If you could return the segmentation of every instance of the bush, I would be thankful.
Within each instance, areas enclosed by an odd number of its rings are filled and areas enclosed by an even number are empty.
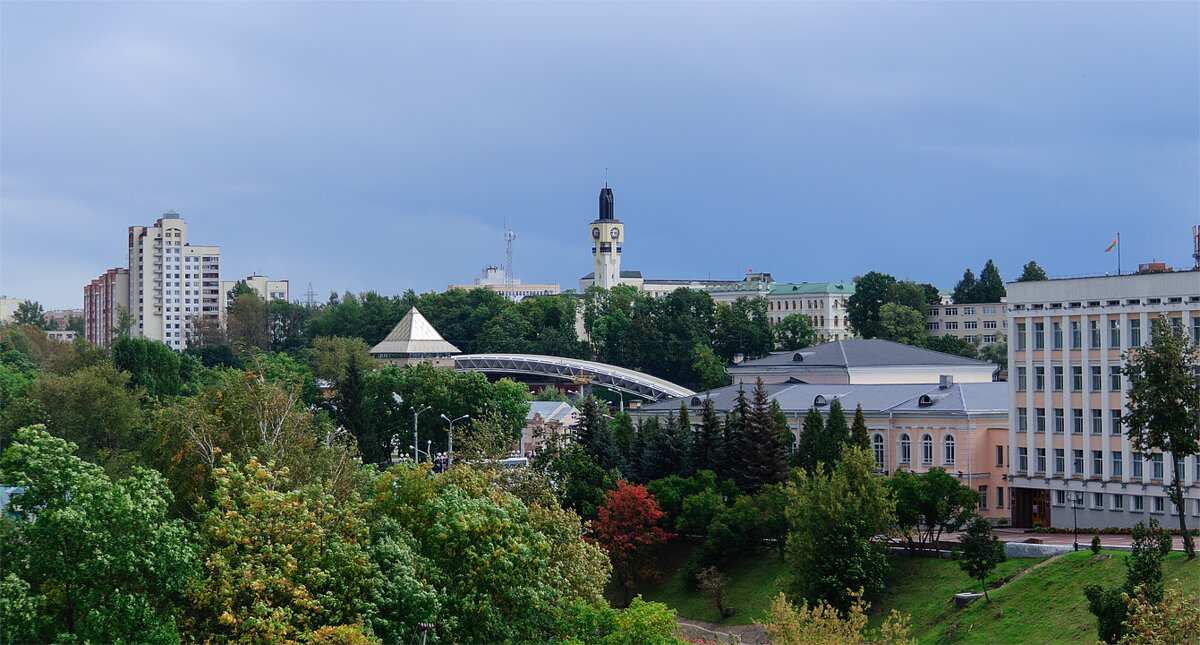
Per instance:
[[[1091,551],[1095,554],[1099,554],[1101,547],[1101,542],[1100,537],[1097,533],[1093,538],[1091,542]]]

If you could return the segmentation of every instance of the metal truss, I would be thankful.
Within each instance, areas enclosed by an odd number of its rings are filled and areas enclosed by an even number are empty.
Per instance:
[[[696,392],[662,379],[631,370],[602,363],[550,356],[517,354],[471,354],[453,356],[456,371],[476,371],[484,373],[515,374],[542,376],[564,380],[590,380],[591,385],[600,385],[654,401],[691,396]]]

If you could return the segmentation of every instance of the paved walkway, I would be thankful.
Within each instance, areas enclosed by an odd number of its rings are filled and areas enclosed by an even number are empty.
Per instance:
[[[1073,534],[1041,533],[1029,532],[1025,529],[1001,528],[994,528],[992,533],[1005,542],[1028,542],[1032,540],[1040,540],[1040,544],[1072,546],[1076,538]],[[1100,534],[1101,546],[1105,548],[1128,550],[1132,544],[1132,537],[1128,535],[1122,535]],[[1095,534],[1081,532],[1077,535],[1080,550],[1088,550]],[[1177,551],[1184,551],[1183,536],[1173,536],[1174,544],[1173,549]],[[942,540],[948,542],[957,542],[959,538],[959,533],[942,533]],[[1200,541],[1199,537],[1193,536],[1193,542]]]
[[[681,618],[676,618],[677,622],[680,626],[680,631],[683,636],[694,639],[701,639],[722,644],[730,643],[753,644],[765,644],[770,642],[764,627],[755,624],[745,625],[725,625],[703,621]],[[737,640],[732,639],[735,635]]]

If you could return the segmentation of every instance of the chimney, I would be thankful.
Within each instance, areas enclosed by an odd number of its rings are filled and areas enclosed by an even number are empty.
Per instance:
[[[951,387],[954,383],[952,375],[941,375],[939,379],[939,389],[947,389]]]
[[[741,353],[738,353],[733,355],[733,364],[738,365],[745,360],[745,355]]]

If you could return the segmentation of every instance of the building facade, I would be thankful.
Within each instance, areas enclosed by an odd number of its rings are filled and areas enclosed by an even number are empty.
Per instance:
[[[854,337],[846,316],[846,307],[849,297],[855,293],[855,285],[851,282],[827,282],[823,283],[776,283],[766,297],[770,303],[768,317],[773,325],[789,315],[796,313],[807,315],[811,318],[819,338],[823,342],[849,339]]]
[[[523,284],[519,278],[513,278],[510,283],[506,279],[505,269],[491,265],[484,267],[481,277],[475,278],[472,284],[453,284],[447,285],[446,290],[458,289],[469,290],[480,288],[488,289],[496,292],[510,300],[516,302],[528,297],[541,296],[555,296],[561,293],[560,285],[552,283]]]
[[[289,280],[272,280],[267,276],[253,274],[242,280],[261,297],[264,301],[281,300],[286,302],[290,301]],[[239,281],[220,281],[220,296],[221,300],[220,309],[223,315],[228,305],[228,293],[234,289]]]
[[[204,318],[221,321],[220,247],[191,245],[188,240],[187,222],[176,212],[168,211],[150,227],[130,226],[128,239],[130,307],[135,335],[163,342],[173,349],[181,350],[187,347],[188,323],[191,319]]]
[[[1171,480],[1171,458],[1155,452],[1141,454],[1130,444],[1122,418],[1127,409],[1126,382],[1121,370],[1124,353],[1149,342],[1151,322],[1162,315],[1188,330],[1193,342],[1200,344],[1200,271],[1008,283],[1010,422],[1010,471],[1014,525],[1070,527],[1077,516],[1079,527],[1127,527],[1156,516],[1162,525],[1173,526],[1175,509],[1166,497],[1165,485]],[[1200,517],[1200,455],[1184,459],[1185,513]]]
[[[744,361],[726,368],[734,382],[751,386],[760,378],[766,383],[800,382],[812,384],[927,384],[940,382],[942,376],[948,376],[958,383],[989,383],[998,368],[994,364],[879,339],[852,339],[829,342],[795,351],[774,352],[763,358]]]
[[[1008,320],[1004,302],[996,303],[948,304],[928,306],[925,322],[926,334],[930,336],[952,336],[973,342],[977,339],[984,344],[1002,341],[1007,337]]]
[[[92,343],[102,347],[109,347],[116,335],[115,331],[121,312],[130,312],[130,289],[129,270],[124,268],[111,268],[83,288],[83,301],[84,337]]]

